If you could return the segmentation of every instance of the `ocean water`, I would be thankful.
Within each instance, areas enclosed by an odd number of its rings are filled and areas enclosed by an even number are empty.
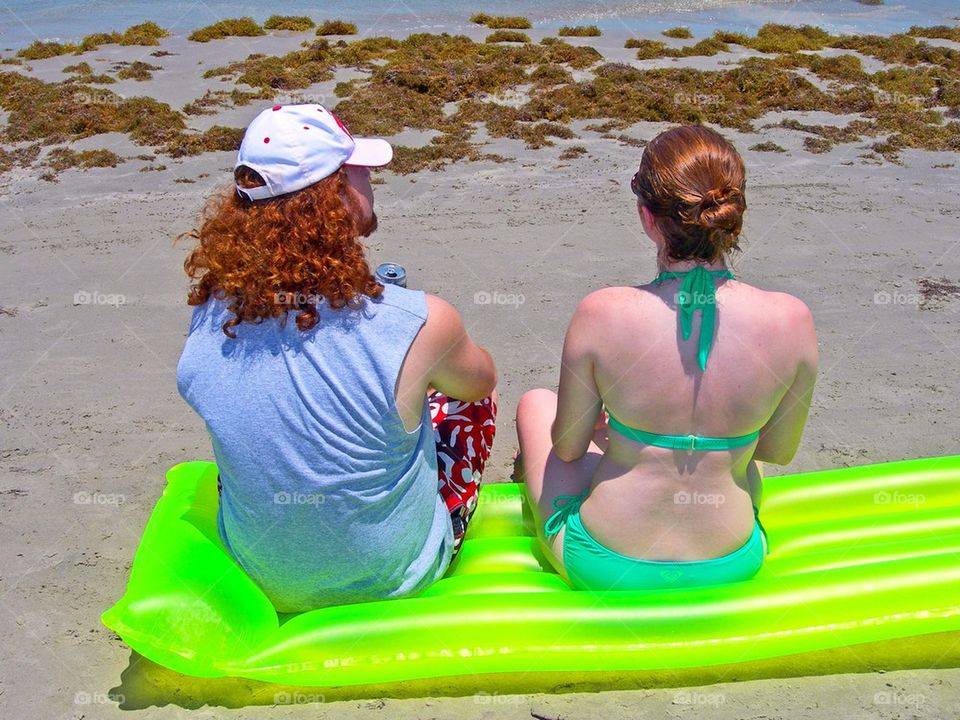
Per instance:
[[[766,22],[819,25],[834,32],[893,33],[914,25],[957,24],[960,20],[960,0],[885,0],[881,6],[867,6],[852,0],[651,0],[629,2],[581,0],[359,0],[354,3],[278,0],[268,3],[216,0],[187,1],[155,0],[66,2],[62,0],[0,0],[0,48],[18,49],[37,39],[71,41],[90,33],[123,28],[150,19],[177,34],[187,34],[193,29],[227,18],[248,15],[261,22],[272,14],[309,15],[315,19],[340,18],[356,22],[363,35],[402,34],[417,31],[455,31],[469,26],[468,17],[476,11],[526,16],[538,27],[551,30],[564,23],[591,22],[610,32],[653,33],[682,22],[697,34],[708,33],[719,27],[750,32]]]

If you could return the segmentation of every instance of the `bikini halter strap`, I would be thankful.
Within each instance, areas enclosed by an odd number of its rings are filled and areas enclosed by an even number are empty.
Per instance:
[[[716,323],[715,278],[736,279],[729,269],[717,270],[709,270],[698,264],[692,270],[681,272],[662,272],[653,280],[653,284],[659,284],[668,279],[683,278],[678,297],[682,336],[684,340],[689,339],[692,328],[693,313],[699,310],[701,314],[701,325],[699,337],[698,360],[700,369],[705,370]]]

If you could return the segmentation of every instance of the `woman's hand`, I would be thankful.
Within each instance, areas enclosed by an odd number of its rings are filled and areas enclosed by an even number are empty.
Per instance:
[[[602,408],[594,427],[594,435],[593,442],[601,448],[605,453],[609,440],[608,436],[609,428],[608,423],[609,415],[605,408]]]

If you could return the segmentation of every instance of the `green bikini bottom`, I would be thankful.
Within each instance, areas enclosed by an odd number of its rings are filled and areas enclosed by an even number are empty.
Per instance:
[[[563,495],[554,499],[553,506],[555,511],[545,523],[544,531],[547,536],[553,535],[565,526],[563,557],[564,566],[571,583],[576,589],[600,591],[611,590],[639,590],[689,587],[730,583],[749,579],[758,572],[768,551],[765,532],[758,516],[758,509],[754,507],[755,523],[750,537],[741,547],[722,557],[693,561],[659,561],[631,558],[620,554],[600,544],[587,532],[580,519],[580,507],[587,493],[581,496]]]

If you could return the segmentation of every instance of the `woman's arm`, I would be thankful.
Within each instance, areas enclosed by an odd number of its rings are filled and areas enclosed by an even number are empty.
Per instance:
[[[797,451],[808,414],[816,379],[819,357],[812,315],[806,305],[796,299],[787,319],[794,347],[800,359],[795,374],[778,406],[760,432],[760,438],[754,454],[754,460],[781,465],[789,464]]]
[[[557,412],[551,431],[554,452],[559,459],[565,462],[574,462],[586,453],[593,438],[602,409],[602,403],[594,374],[595,352],[595,334],[602,304],[595,293],[583,299],[578,307],[567,330],[562,353]]]
[[[747,479],[749,492],[752,504],[755,508],[759,508],[762,495],[763,473],[762,463],[752,458],[747,466]]]

